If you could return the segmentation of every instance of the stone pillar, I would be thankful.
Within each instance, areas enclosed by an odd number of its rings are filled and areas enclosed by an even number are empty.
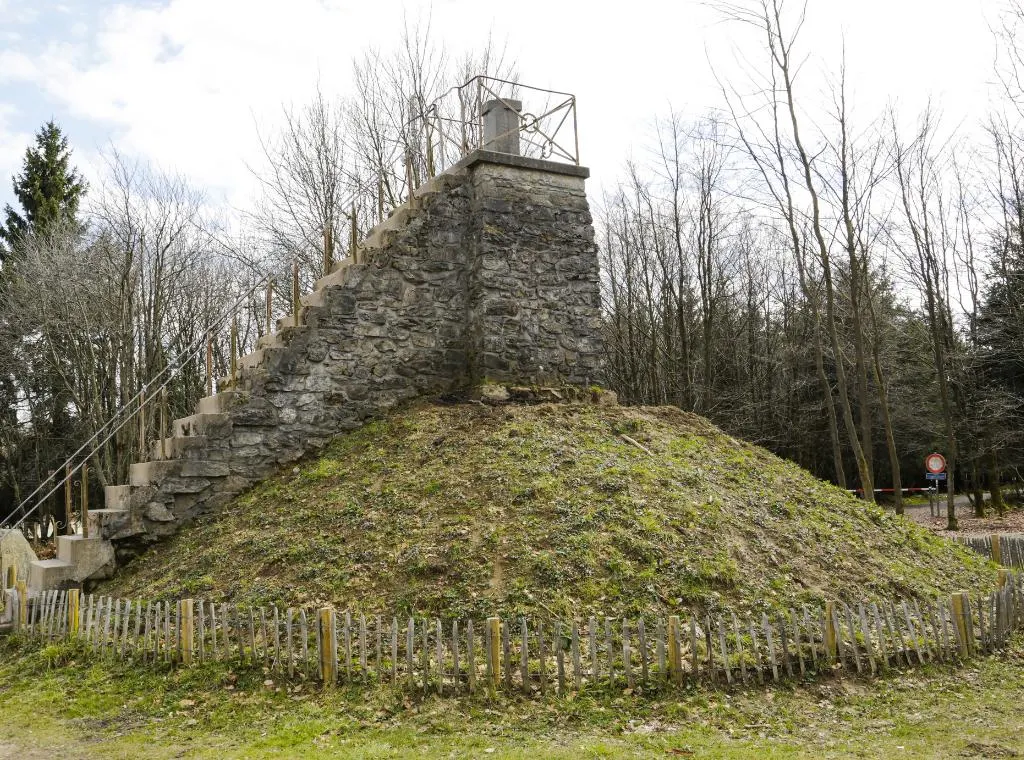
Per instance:
[[[466,158],[471,194],[467,330],[471,382],[505,382],[521,384],[589,386],[602,383],[603,356],[598,261],[591,216],[585,192],[586,167],[502,154],[486,153]]]
[[[516,155],[520,155],[519,128],[519,115],[522,109],[522,101],[507,99],[494,99],[484,102],[481,108],[481,116],[484,128],[483,145],[484,150]]]

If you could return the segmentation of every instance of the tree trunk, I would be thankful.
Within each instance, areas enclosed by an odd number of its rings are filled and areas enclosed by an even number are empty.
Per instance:
[[[997,515],[1001,516],[1005,515],[1006,509],[1005,501],[1003,497],[998,466],[997,454],[993,451],[989,456],[988,469],[990,496],[991,504]]]

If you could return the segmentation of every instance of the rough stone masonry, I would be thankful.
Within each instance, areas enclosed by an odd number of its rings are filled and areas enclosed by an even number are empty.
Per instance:
[[[419,395],[448,392],[483,382],[585,386],[601,382],[603,354],[600,330],[598,259],[584,183],[588,169],[482,149],[472,153],[419,191],[415,199],[369,236],[358,257],[319,282],[298,315],[281,321],[277,332],[262,339],[259,350],[244,358],[232,387],[202,401],[197,415],[174,422],[174,436],[157,447],[166,458],[132,466],[132,485],[108,493],[108,508],[91,514],[91,535],[112,540],[122,559],[199,515],[216,511],[244,489],[327,442],[332,437]]]

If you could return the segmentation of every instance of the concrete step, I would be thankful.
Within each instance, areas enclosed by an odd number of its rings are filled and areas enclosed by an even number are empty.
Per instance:
[[[176,460],[167,460],[165,461],[150,461],[131,464],[129,477],[130,485],[138,487],[150,485],[157,485],[166,478],[175,474],[180,470],[181,462]]]
[[[173,436],[152,442],[150,460],[155,461],[191,458],[190,455],[195,456],[198,451],[199,455],[204,452],[208,439],[204,436]]]
[[[66,584],[71,581],[74,567],[71,563],[60,559],[49,559],[47,560],[36,560],[30,564],[29,573],[28,588],[33,591],[39,591],[56,588]]]
[[[345,258],[335,264],[330,273],[322,277],[315,281],[313,287],[315,292],[324,289],[324,288],[343,284],[345,280],[345,272],[353,263],[351,258]]]
[[[90,510],[88,517],[89,521],[88,530],[90,537],[105,538],[113,536],[130,525],[131,517],[130,512],[125,509],[102,509],[98,510]]]
[[[240,357],[238,361],[238,366],[243,369],[251,369],[260,365],[267,356],[271,348],[269,347],[266,349],[260,348],[247,355]]]
[[[85,537],[80,535],[58,536],[57,543],[57,559],[62,560],[72,565],[72,569],[70,579],[77,582],[96,577],[109,577],[114,567],[114,550],[111,542],[98,536]]]
[[[175,437],[206,436],[218,428],[230,423],[230,416],[225,413],[201,413],[174,420],[172,424],[172,432]]]
[[[233,391],[221,391],[212,396],[208,396],[200,399],[197,409],[197,413],[202,415],[209,414],[219,414],[226,413],[229,408],[235,403],[240,394]]]
[[[131,485],[115,485],[113,486],[106,486],[104,490],[104,507],[109,510],[126,510],[130,507]]]
[[[275,325],[275,334],[289,328],[298,329],[302,328],[305,324],[303,320],[304,314],[306,307],[300,306],[299,313],[299,322],[296,324],[294,312],[276,320]]]
[[[253,371],[266,366],[277,357],[288,353],[288,346],[280,345],[273,345],[266,348],[259,349],[243,357],[239,361],[239,366],[240,374]]]
[[[409,208],[408,204],[405,204],[395,209],[393,213],[387,218],[367,232],[363,239],[361,246],[366,246],[368,241],[382,235],[384,231],[398,230],[405,227],[411,219],[416,216],[417,210]],[[415,195],[420,196],[419,191]]]

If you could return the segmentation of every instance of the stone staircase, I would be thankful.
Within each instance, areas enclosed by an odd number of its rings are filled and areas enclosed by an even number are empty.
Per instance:
[[[59,536],[57,559],[32,562],[29,588],[40,589],[110,576],[117,564],[176,531],[181,524],[216,511],[254,483],[401,402],[423,394],[444,392],[482,380],[590,384],[600,379],[601,351],[596,247],[583,185],[587,169],[478,151],[426,184],[363,240],[355,255],[338,263],[301,298],[299,311],[277,320],[276,331],[260,338],[254,351],[238,360],[236,375],[217,382],[218,393],[200,400],[193,415],[172,421],[171,436],[151,443],[149,460],[131,465],[128,484],[106,487],[104,508],[89,511],[87,536]]]

